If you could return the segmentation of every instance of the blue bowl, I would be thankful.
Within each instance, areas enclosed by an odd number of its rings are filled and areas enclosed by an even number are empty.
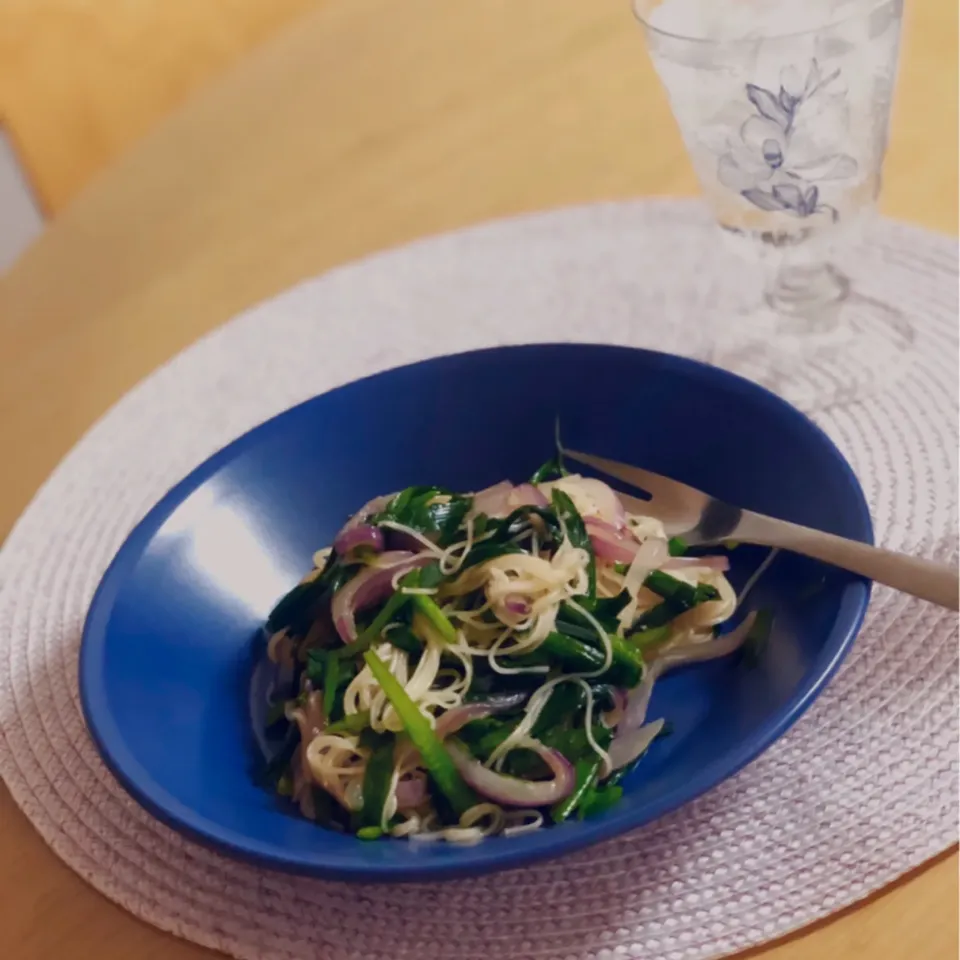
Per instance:
[[[263,424],[213,456],[166,495],[130,535],[99,585],[85,626],[80,661],[81,694],[87,723],[107,764],[136,800],[168,825],[227,853],[279,868],[334,878],[365,880],[414,880],[465,875],[515,866],[580,848],[640,826],[680,806],[735,773],[783,734],[820,693],[854,641],[869,598],[867,582],[800,557],[780,556],[761,581],[750,603],[775,609],[774,634],[756,662],[740,656],[681,670],[657,683],[650,716],[668,718],[673,734],[656,742],[625,786],[624,799],[604,816],[468,847],[389,840],[367,843],[317,827],[256,784],[253,773],[264,746],[255,729],[251,679],[263,655],[261,626],[274,601],[308,569],[313,551],[328,544],[346,517],[373,496],[415,484],[438,484],[463,491],[527,477],[552,451],[555,418],[559,416],[566,444],[672,476],[742,506],[863,541],[871,540],[871,524],[863,493],[849,466],[825,434],[789,405],[759,387],[725,372],[681,358],[621,347],[561,344],[500,348],[435,359],[383,373],[321,395]],[[732,553],[732,582],[743,583],[765,552],[743,546]]]

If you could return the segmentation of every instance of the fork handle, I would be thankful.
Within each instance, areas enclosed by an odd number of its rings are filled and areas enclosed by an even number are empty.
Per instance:
[[[745,512],[731,538],[746,542],[785,549],[829,563],[949,609],[960,610],[960,576],[955,566],[909,556],[787,522]]]

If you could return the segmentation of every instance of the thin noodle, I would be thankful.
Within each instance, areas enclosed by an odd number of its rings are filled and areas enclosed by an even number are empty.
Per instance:
[[[550,674],[549,664],[522,665],[514,659],[534,654],[557,628],[560,609],[571,609],[594,632],[603,656],[602,665],[593,670],[548,676],[526,697],[520,719],[485,759],[486,767],[501,772],[511,751],[542,748],[531,734],[558,685],[571,682],[583,689],[582,731],[590,750],[601,760],[601,782],[611,769],[610,755],[598,741],[593,729],[599,707],[591,683],[607,673],[614,663],[614,636],[622,637],[639,616],[664,601],[643,584],[651,570],[660,568],[668,559],[667,537],[659,520],[639,515],[613,516],[616,504],[597,481],[571,475],[539,487],[546,496],[553,488],[565,491],[581,515],[624,524],[637,540],[637,554],[627,568],[595,558],[596,596],[602,600],[627,594],[615,634],[608,631],[587,601],[591,554],[571,541],[566,520],[558,515],[559,537],[536,517],[505,544],[509,551],[463,568],[475,546],[495,537],[495,529],[476,537],[476,513],[467,512],[457,541],[442,548],[417,530],[391,520],[378,525],[406,536],[437,562],[445,580],[437,587],[401,587],[402,571],[393,576],[393,590],[433,599],[457,634],[451,643],[419,601],[384,629],[373,650],[431,727],[447,712],[464,706],[479,677]],[[368,713],[365,723],[374,733],[399,736],[379,826],[389,836],[420,842],[476,843],[491,835],[517,836],[543,828],[544,813],[536,809],[508,809],[482,798],[453,825],[441,823],[429,791],[429,774],[397,711],[362,658],[358,658],[342,699],[344,718]],[[347,811],[357,811],[363,804],[363,784],[370,752],[358,733],[326,733],[322,697],[302,672],[299,679],[304,698],[287,702],[286,716],[300,728],[301,740],[287,774],[292,777],[292,796],[305,816],[316,817],[311,786],[325,790]],[[668,571],[679,581],[716,588],[718,598],[702,602],[671,620],[667,637],[656,647],[657,655],[630,694],[630,704],[616,716],[644,714],[658,672],[679,661],[707,659],[715,625],[726,622],[777,554],[773,550],[737,596],[724,573],[710,566],[691,564]],[[267,641],[268,656],[277,663],[307,663],[307,649],[330,643],[330,618],[327,614],[313,618],[305,636],[291,636],[289,627],[274,632]],[[393,631],[410,626],[423,647],[413,655],[390,642]],[[304,580],[316,577],[330,563],[330,548],[314,553],[314,568]],[[404,800],[411,808],[399,811],[401,781]]]
[[[542,827],[544,820],[543,814],[534,809],[520,809],[511,811],[505,811],[503,835],[507,837],[517,836],[536,831]]]
[[[746,597],[752,590],[760,578],[766,571],[780,552],[780,548],[772,548],[769,553],[743,587],[737,599],[738,606],[744,601]]]

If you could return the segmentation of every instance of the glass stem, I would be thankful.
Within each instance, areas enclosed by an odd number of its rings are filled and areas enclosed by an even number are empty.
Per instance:
[[[832,327],[836,323],[839,306],[850,294],[850,280],[838,269],[828,262],[800,263],[785,262],[781,264],[769,283],[765,292],[765,300],[771,308],[785,318],[796,318],[806,330]]]

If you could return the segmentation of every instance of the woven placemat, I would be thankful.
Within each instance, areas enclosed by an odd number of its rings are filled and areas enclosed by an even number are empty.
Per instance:
[[[856,901],[954,843],[957,836],[957,623],[953,614],[878,588],[862,634],[841,673],[793,731],[740,774],[685,808],[623,838],[532,868],[449,883],[367,887],[294,878],[231,861],[178,836],[143,812],[106,772],[86,732],[78,702],[77,657],[82,624],[97,581],[130,529],[169,486],[218,448],[258,422],[317,392],[384,367],[450,351],[509,342],[573,339],[634,344],[681,352],[709,350],[728,313],[756,296],[755,277],[717,251],[717,236],[692,202],[658,201],[584,207],[505,221],[428,240],[333,271],[244,314],[167,364],[123,399],[64,460],[17,524],[0,557],[0,773],[23,811],[60,857],[104,894],[151,924],[239,957],[401,960],[640,957],[661,960],[716,957],[772,939]],[[832,406],[817,417],[852,462],[869,497],[880,543],[944,561],[957,557],[957,242],[903,225],[880,221],[846,264],[860,292],[903,313],[912,327],[912,354],[905,379],[869,401]]]

